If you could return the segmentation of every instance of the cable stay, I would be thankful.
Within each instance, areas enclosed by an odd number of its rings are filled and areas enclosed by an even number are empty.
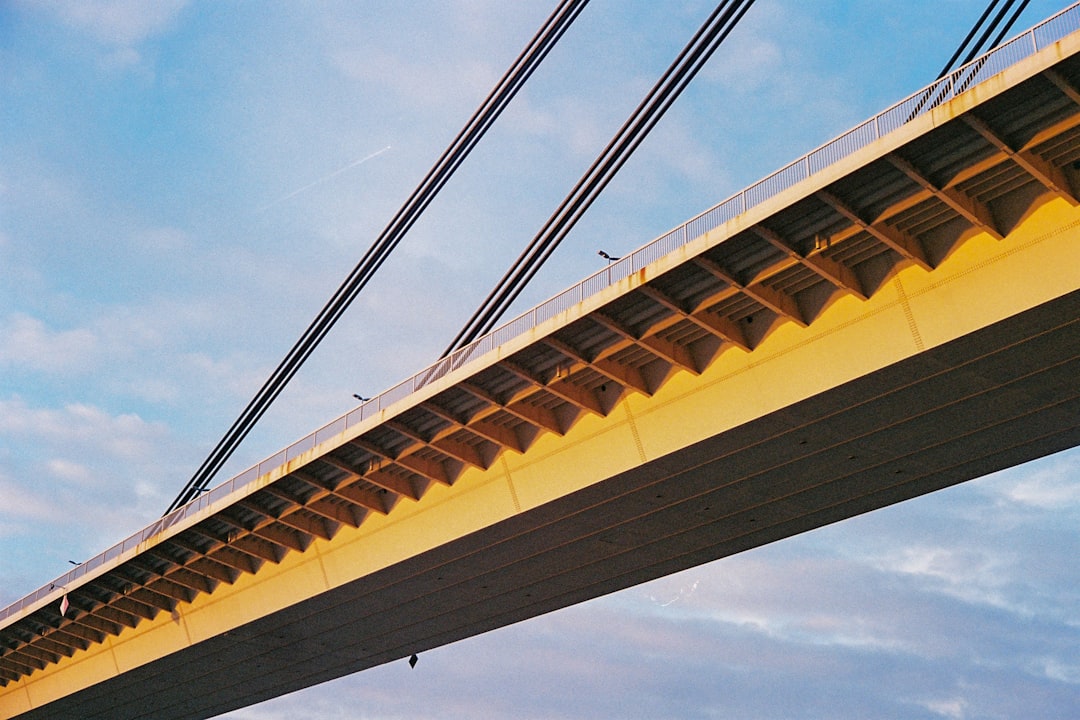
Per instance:
[[[438,160],[310,325],[168,508],[167,514],[190,501],[207,489],[212,479],[359,293],[516,94],[585,7],[589,0],[562,0],[447,149]]]
[[[754,0],[726,0],[721,2],[668,69],[567,196],[443,353],[443,357],[490,331],[535,274],[615,175],[701,68],[753,4]]]
[[[919,115],[927,106],[933,108],[950,95],[964,91],[977,76],[983,65],[982,61],[969,65],[975,58],[1000,44],[1031,0],[1023,0],[1003,26],[1002,21],[1011,8],[1016,4],[1016,0],[1005,0],[985,28],[982,27],[987,20],[998,4],[999,0],[990,0],[988,5],[940,72],[934,83],[923,92],[921,98],[908,115],[906,122]],[[957,68],[963,68],[961,73],[943,83],[937,83],[955,72]],[[992,43],[987,44],[988,38],[1000,28]],[[972,40],[981,28],[982,32],[978,39],[972,44]],[[957,60],[967,50],[962,61]]]
[[[979,38],[969,49],[963,60],[957,62],[958,59],[998,3],[998,0],[992,0],[949,60],[942,69],[936,79],[941,79],[958,67],[967,64],[980,55],[1001,43],[1031,0],[1023,0],[1007,22],[1002,27],[1001,22],[1012,6],[1016,4],[1016,0],[1006,0],[999,9],[992,21],[988,24]],[[1001,28],[994,40],[987,46],[987,41],[995,29]]]

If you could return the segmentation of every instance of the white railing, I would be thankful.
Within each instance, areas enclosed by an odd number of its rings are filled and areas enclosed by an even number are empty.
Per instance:
[[[1080,29],[1080,1],[880,113],[637,250],[455,352],[220,485],[0,611],[0,621],[70,585],[88,573],[228,495],[320,443],[373,416],[416,391],[625,278],[681,246],[837,162],[959,94]]]

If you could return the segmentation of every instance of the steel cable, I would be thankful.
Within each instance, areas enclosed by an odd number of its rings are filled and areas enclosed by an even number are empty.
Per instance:
[[[1031,0],[1022,0],[1020,5],[1009,20],[1001,30],[990,46],[992,48],[999,46],[1020,16],[1023,11],[1029,4]]]
[[[957,60],[971,41],[982,25],[993,10],[999,0],[991,0],[977,21],[972,27],[961,43],[942,69],[936,79],[941,79],[954,69]]]
[[[965,90],[983,67],[983,60],[969,67],[965,67],[981,53],[986,51],[985,45],[991,34],[1000,26],[1003,19],[1017,0],[1008,0],[999,8],[997,13],[985,28],[976,43],[968,48],[968,44],[995,8],[999,0],[991,0],[975,24],[970,30],[931,86],[925,90],[919,101],[906,117],[909,122],[927,107],[934,108],[946,98]],[[1023,0],[1021,4],[1002,28],[989,48],[999,45],[1031,0]],[[966,47],[969,51],[959,65],[962,69],[957,77],[953,77],[942,83],[937,83],[956,71],[954,64]]]
[[[599,194],[606,186],[683,90],[753,4],[754,0],[726,0],[719,5],[621,128],[552,215],[443,353],[443,357],[489,331],[520,293]]]
[[[941,79],[957,67],[967,64],[986,51],[1000,45],[1019,17],[1029,4],[1031,0],[1022,0],[1009,19],[1002,26],[1002,21],[1011,8],[1016,4],[1016,0],[1006,0],[992,20],[983,31],[978,40],[970,47],[964,59],[957,64],[957,60],[973,37],[997,5],[998,0],[992,0],[939,74],[937,79]],[[987,42],[990,37],[1000,27],[997,34],[987,47]]]
[[[1017,0],[1007,0],[995,16],[973,47],[969,49],[968,53],[961,62],[961,66],[968,64],[986,50],[987,41],[996,29],[1000,26],[1007,12],[1015,4]],[[989,47],[996,45],[1004,35],[1029,1],[1025,0],[993,44]]]
[[[165,515],[190,501],[207,488],[214,475],[227,460],[374,274],[487,130],[585,7],[589,0],[562,0],[507,72],[386,227],[283,360],[202,464],[167,510]]]

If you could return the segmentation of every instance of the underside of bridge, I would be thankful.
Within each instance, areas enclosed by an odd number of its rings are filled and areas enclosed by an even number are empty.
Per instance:
[[[364,423],[347,429],[152,539],[0,627],[0,715],[21,718],[203,718],[467,637],[967,480],[1080,444],[1080,213],[1075,189],[1080,161],[1080,43],[1060,44],[975,88],[695,240],[525,335],[463,365]],[[56,601],[64,593],[71,607],[63,614]]]

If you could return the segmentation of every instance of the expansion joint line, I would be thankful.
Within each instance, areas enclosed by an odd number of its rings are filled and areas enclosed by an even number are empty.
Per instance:
[[[921,352],[925,349],[925,345],[915,319],[910,303],[899,276],[894,279],[894,284],[896,288],[898,297],[906,319],[908,326],[916,347],[917,351]]]

